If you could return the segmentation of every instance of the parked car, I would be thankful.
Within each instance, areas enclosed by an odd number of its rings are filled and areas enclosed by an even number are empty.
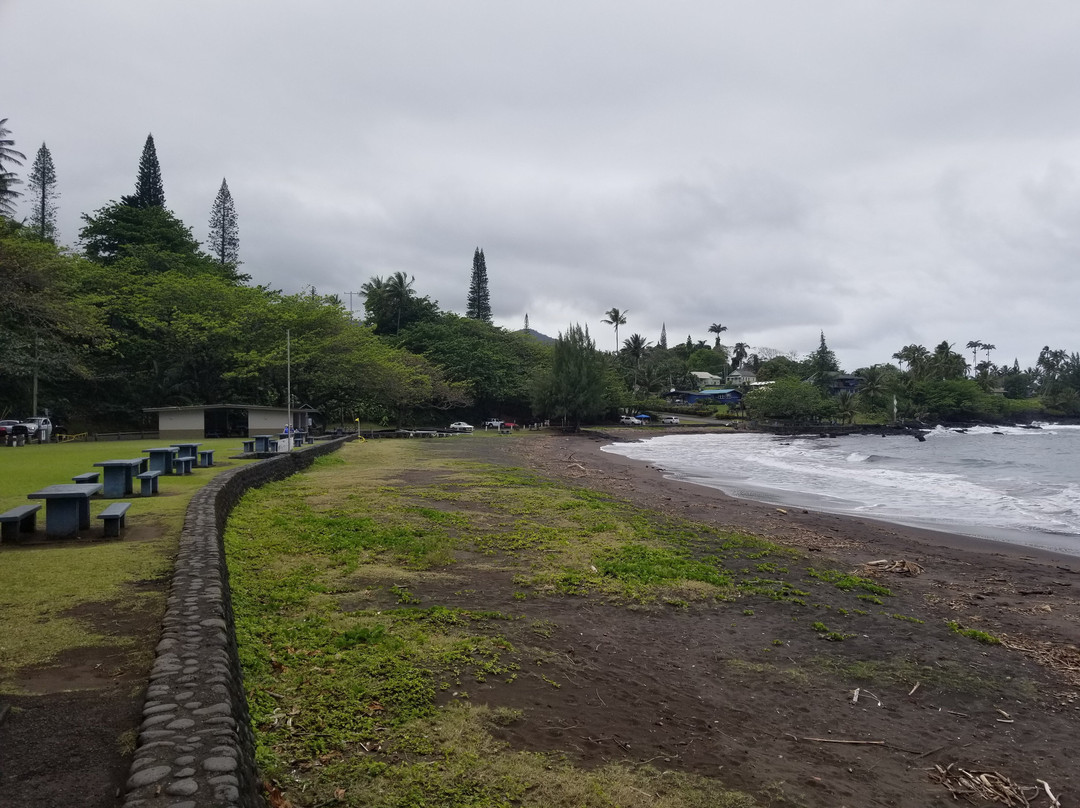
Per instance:
[[[449,428],[451,431],[460,432],[465,432],[470,433],[474,431],[474,427],[466,422],[459,421],[451,424]]]
[[[679,417],[669,415],[663,417],[661,422],[664,424],[674,424],[676,425],[680,423]]]
[[[26,427],[27,431],[28,440],[36,440],[42,443],[49,442],[52,436],[53,428],[51,420],[47,417],[33,417],[23,421],[22,425]]]
[[[643,421],[636,417],[627,415],[625,415],[620,417],[620,423],[626,425],[642,425]]]
[[[498,429],[503,425],[503,421],[499,419],[492,418],[485,421],[483,425],[486,428],[493,428]]]
[[[5,436],[12,434],[11,428],[20,423],[20,421],[12,419],[0,420],[0,436]]]

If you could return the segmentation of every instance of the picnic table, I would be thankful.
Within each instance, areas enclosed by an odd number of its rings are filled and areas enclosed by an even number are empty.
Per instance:
[[[117,459],[96,462],[93,466],[103,468],[104,496],[108,498],[116,498],[133,495],[134,491],[134,476],[141,467],[146,459],[145,458]]]
[[[149,471],[158,471],[164,474],[173,474],[173,461],[178,455],[180,449],[176,446],[171,446],[167,447],[155,447],[141,450],[149,455]]]
[[[270,441],[275,439],[273,435],[254,435],[255,445],[255,452],[267,452],[271,451],[270,446]]]
[[[178,457],[189,457],[196,458],[198,449],[201,443],[175,443],[171,445],[175,447],[179,450]]]
[[[46,536],[50,538],[61,538],[76,535],[80,529],[90,529],[90,497],[102,490],[103,483],[92,484],[58,484],[49,486],[27,495],[29,499],[44,499],[46,503]]]

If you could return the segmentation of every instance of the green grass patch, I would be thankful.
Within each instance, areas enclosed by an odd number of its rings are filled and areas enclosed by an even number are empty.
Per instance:
[[[843,591],[858,590],[875,595],[886,596],[892,596],[892,592],[887,588],[880,585],[869,579],[848,573],[844,573],[836,570],[820,570],[810,567],[807,571],[808,576],[828,583]]]
[[[304,783],[290,799],[307,806],[332,801],[369,806],[471,805],[478,806],[751,806],[749,798],[720,789],[706,778],[658,773],[646,767],[607,766],[584,772],[558,756],[514,752],[493,738],[492,728],[529,720],[528,713],[494,712],[469,704],[469,690],[481,682],[508,688],[523,674],[556,690],[564,684],[553,670],[535,668],[550,652],[541,647],[559,628],[545,619],[519,623],[520,617],[500,611],[459,608],[439,598],[477,595],[469,570],[487,566],[505,576],[505,600],[588,595],[618,602],[669,602],[730,595],[734,580],[721,555],[774,554],[777,546],[740,536],[729,538],[716,531],[636,509],[620,500],[545,480],[527,471],[454,460],[418,441],[371,441],[342,448],[342,462],[316,464],[308,472],[248,493],[231,516],[226,534],[237,633],[261,768],[280,783]]]
[[[964,628],[961,624],[956,621],[947,621],[947,625],[953,632],[988,645],[996,645],[1001,644],[1001,640],[995,636],[987,632],[978,629]]]

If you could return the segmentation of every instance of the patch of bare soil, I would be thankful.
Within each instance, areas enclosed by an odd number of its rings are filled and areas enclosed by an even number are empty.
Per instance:
[[[704,774],[759,796],[763,804],[817,806],[884,806],[1009,805],[1053,806],[1046,787],[1065,805],[1077,804],[1080,780],[1070,740],[1080,732],[1080,592],[1080,562],[953,536],[730,499],[718,491],[667,481],[653,468],[599,451],[600,443],[583,437],[440,442],[439,450],[529,466],[574,483],[605,491],[669,514],[766,535],[805,550],[804,565],[873,575],[895,594],[854,622],[859,632],[832,642],[810,627],[819,620],[841,630],[846,622],[838,611],[751,596],[723,604],[626,608],[575,597],[517,600],[509,574],[489,568],[472,569],[469,587],[428,585],[418,592],[427,604],[504,611],[524,618],[494,628],[523,650],[522,673],[512,685],[495,682],[469,686],[471,701],[522,709],[524,718],[501,732],[516,749],[562,751],[584,766],[619,760]],[[866,561],[902,559],[923,569],[914,576],[873,569]],[[1005,643],[988,646],[950,630],[947,620],[1000,637]]]
[[[21,671],[14,685],[23,695],[0,695],[0,794],[1,808],[71,808],[111,808],[122,804],[121,793],[131,763],[154,646],[160,636],[161,613],[117,602],[84,603],[67,613],[84,620],[93,631],[115,638],[119,644],[68,649],[50,664]],[[164,591],[168,582],[165,578],[135,583],[140,591]],[[125,540],[150,540],[131,530]],[[4,549],[8,552],[33,552],[33,546]]]

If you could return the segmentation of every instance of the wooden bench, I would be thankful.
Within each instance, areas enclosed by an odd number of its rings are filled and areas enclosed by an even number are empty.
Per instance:
[[[255,449],[255,439],[249,440],[243,440],[243,453],[254,453]]]
[[[0,514],[0,539],[12,540],[20,533],[33,533],[36,528],[36,514],[41,509],[41,504],[29,504],[16,507]]]
[[[100,472],[87,472],[87,473],[76,475],[72,478],[73,482],[77,484],[91,484],[98,483],[100,478]]]
[[[140,496],[148,496],[157,494],[159,490],[159,483],[160,471],[147,471],[134,476],[140,481]]]
[[[185,457],[178,457],[174,459],[175,473],[185,475],[192,473],[192,466],[196,458],[189,456]]]
[[[210,449],[206,450],[199,450],[199,467],[211,467],[214,465],[213,460],[214,450]]]
[[[125,528],[126,524],[126,513],[132,503],[124,502],[118,502],[110,505],[99,514],[97,518],[102,519],[104,528],[103,533],[104,537],[119,537],[121,530]]]

